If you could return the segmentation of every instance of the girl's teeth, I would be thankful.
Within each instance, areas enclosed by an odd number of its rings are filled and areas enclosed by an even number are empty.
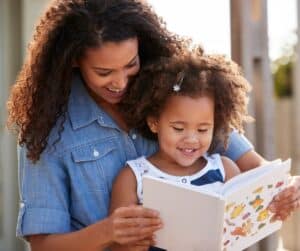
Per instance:
[[[193,152],[193,149],[183,149],[183,151],[189,153]]]

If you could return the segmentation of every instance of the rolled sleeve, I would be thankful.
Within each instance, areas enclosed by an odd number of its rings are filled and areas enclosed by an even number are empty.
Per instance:
[[[228,146],[225,150],[222,146],[217,148],[217,152],[229,158],[234,161],[238,160],[240,157],[249,151],[254,149],[254,148],[250,141],[243,135],[239,133],[235,130],[230,134],[228,142]]]
[[[34,164],[26,158],[26,150],[22,147],[19,151],[19,178],[20,200],[20,205],[16,231],[18,237],[22,237],[34,234],[40,234],[63,233],[71,231],[69,209],[68,180],[61,161],[57,158],[53,157],[46,153],[42,154],[40,160]]]
[[[70,231],[70,221],[68,220],[69,216],[64,212],[53,209],[41,208],[27,208],[25,202],[23,208],[20,208],[17,229],[17,236],[22,237],[33,234],[54,233],[64,233]]]

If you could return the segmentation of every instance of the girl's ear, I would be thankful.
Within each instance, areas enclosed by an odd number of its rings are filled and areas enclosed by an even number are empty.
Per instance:
[[[157,127],[158,123],[157,118],[150,116],[152,117],[148,117],[147,119],[147,122],[148,126],[152,133],[157,133]]]

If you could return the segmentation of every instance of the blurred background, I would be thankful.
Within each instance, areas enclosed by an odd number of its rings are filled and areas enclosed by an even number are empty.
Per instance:
[[[166,22],[168,28],[176,33],[192,38],[195,43],[201,43],[207,52],[224,54],[231,58],[241,65],[246,77],[254,87],[249,108],[251,114],[256,118],[256,122],[247,127],[246,134],[255,146],[257,151],[268,159],[293,157],[293,174],[300,174],[300,70],[298,37],[300,33],[300,0],[201,0],[168,1],[156,0],[148,0],[157,12]],[[0,96],[0,157],[0,251],[19,251],[28,250],[25,244],[15,237],[15,229],[18,207],[17,162],[15,137],[7,132],[5,125],[7,115],[5,107],[10,87],[14,82],[25,56],[27,44],[30,40],[37,20],[50,0],[0,0],[0,83],[1,87]],[[264,251],[285,250],[296,251],[300,249],[300,216],[299,212],[285,222],[281,231],[247,250],[253,251]]]

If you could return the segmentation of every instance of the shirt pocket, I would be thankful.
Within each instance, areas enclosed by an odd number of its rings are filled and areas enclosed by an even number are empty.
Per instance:
[[[79,168],[80,180],[79,182],[89,191],[102,191],[109,192],[108,190],[107,183],[110,182],[108,178],[103,169],[103,167],[106,167],[114,169],[118,168],[119,162],[121,162],[117,160],[117,154],[118,150],[116,145],[111,141],[102,142],[104,141],[100,142],[88,144],[78,147],[72,151],[72,156],[73,160],[76,164],[77,168]]]

